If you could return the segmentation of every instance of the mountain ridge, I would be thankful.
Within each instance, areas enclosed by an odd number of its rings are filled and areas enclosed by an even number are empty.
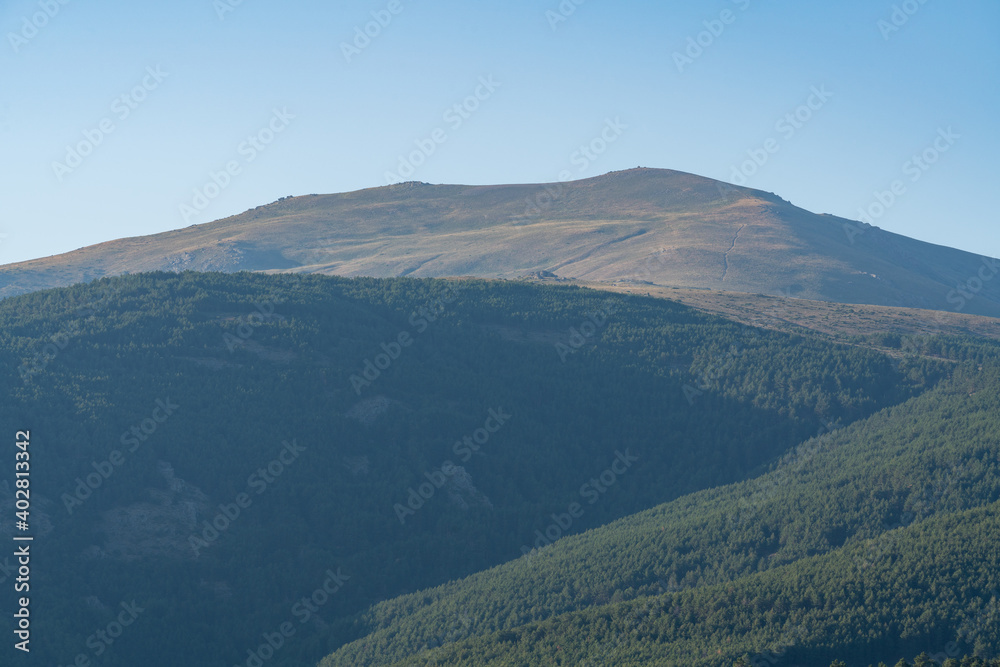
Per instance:
[[[773,194],[672,170],[638,168],[565,183],[470,186],[412,182],[336,194],[289,197],[223,219],[158,234],[107,241],[59,255],[0,266],[0,297],[126,273],[166,270],[290,272],[379,277],[439,277],[462,276],[513,279],[540,272],[595,282],[646,282],[659,285],[793,296],[822,301],[913,307],[1000,317],[1000,281],[991,280],[1000,270],[996,260],[913,239],[831,215],[810,213]]]

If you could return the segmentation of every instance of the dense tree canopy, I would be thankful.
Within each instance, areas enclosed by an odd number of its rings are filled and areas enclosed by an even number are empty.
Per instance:
[[[539,633],[567,633],[562,650],[593,657],[635,609],[681,599],[695,608],[681,625],[656,626],[629,651],[676,650],[680,629],[694,646],[733,644],[720,655],[732,660],[785,635],[766,619],[802,620],[813,638],[823,633],[816,605],[845,605],[858,598],[825,598],[849,583],[847,565],[896,587],[898,546],[949,534],[976,541],[991,524],[976,512],[996,501],[996,347],[970,338],[932,338],[933,354],[884,354],[862,339],[847,344],[747,327],[664,300],[506,282],[162,273],[134,275],[0,301],[0,424],[32,431],[33,519],[36,536],[38,660],[67,665],[81,652],[104,665],[242,665],[268,634],[289,621],[295,631],[266,664],[307,665],[340,648],[329,664],[371,664],[498,649],[515,664],[553,664],[508,650],[512,640],[547,651]],[[946,634],[961,623],[956,606],[985,598],[989,576],[980,574],[970,546],[967,574],[981,578],[948,596],[899,598],[907,607],[870,612],[892,632]],[[146,611],[99,657],[89,640],[132,600]],[[727,613],[731,581],[761,614]],[[920,527],[953,514],[966,518],[925,537]],[[816,572],[831,576],[829,588],[802,583]],[[0,506],[14,506],[10,488],[0,483]],[[898,655],[917,655],[924,646],[905,644]],[[831,633],[829,660],[855,654],[838,652]]]

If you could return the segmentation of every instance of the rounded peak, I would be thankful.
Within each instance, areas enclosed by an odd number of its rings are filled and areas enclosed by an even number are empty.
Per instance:
[[[383,187],[394,189],[402,189],[413,188],[426,187],[431,185],[430,183],[417,181],[404,181],[406,182],[393,183]]]

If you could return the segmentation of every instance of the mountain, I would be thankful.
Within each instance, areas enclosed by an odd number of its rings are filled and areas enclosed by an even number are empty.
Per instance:
[[[1000,423],[1000,346],[993,343],[990,368],[970,364],[935,389],[844,428],[814,437],[779,459],[770,470],[754,479],[689,495],[579,535],[564,538],[523,557],[474,576],[375,605],[355,620],[360,638],[326,658],[321,667],[389,665],[678,665],[728,667],[744,655],[747,665],[827,665],[838,657],[860,666],[924,652],[953,658],[964,652],[1000,656],[1000,551],[994,538],[1000,527],[1000,448],[994,435]]]
[[[978,336],[988,338],[1000,338],[1000,319],[952,312],[809,300],[792,297],[646,285],[593,283],[581,282],[576,284],[615,293],[652,296],[682,303],[693,308],[745,324],[794,333],[804,330],[848,343],[860,335],[891,334],[899,336],[919,337],[940,334]]]
[[[291,197],[218,221],[154,235],[107,242],[60,255],[0,267],[0,295],[6,296],[126,273],[163,270],[305,272],[346,276],[519,278],[528,275],[545,275],[604,283],[630,281],[660,285],[776,295],[837,302],[908,307],[1000,316],[1000,280],[994,280],[998,262],[974,254],[918,241],[857,222],[806,211],[772,194],[671,170],[635,169],[568,183],[491,186],[435,185],[408,183],[341,194]]]
[[[974,509],[993,498],[993,422],[994,411],[996,342],[959,335],[967,320],[956,318],[954,330],[911,338],[868,331],[838,342],[802,327],[790,332],[751,327],[660,298],[516,281],[385,279],[183,272],[132,275],[8,298],[0,302],[0,422],[31,433],[32,626],[44,640],[31,656],[47,664],[82,664],[77,655],[108,665],[253,665],[252,654],[271,651],[268,666],[311,664],[372,634],[381,642],[393,632],[377,625],[367,611],[387,603],[386,623],[407,630],[379,659],[407,655],[427,634],[423,594],[500,566],[518,568],[540,539],[555,542],[537,561],[544,562],[601,526],[668,504],[671,518],[610,549],[592,542],[578,557],[608,566],[598,582],[570,567],[524,600],[524,610],[481,626],[518,627],[548,615],[616,603],[675,571],[680,586],[717,582],[829,552],[849,538],[878,534],[879,512],[895,511],[911,497],[904,480],[885,490],[881,474],[897,463],[895,449],[872,453],[801,482],[794,526],[782,530],[779,504],[768,524],[740,535],[740,548],[713,574],[722,539],[715,527],[690,524],[706,517],[704,496],[733,498],[732,485],[756,478],[815,436],[846,445],[861,426],[895,406],[912,406],[883,428],[893,447],[916,441],[907,470],[924,464],[933,479],[951,459],[931,448],[971,452],[985,461],[954,509]],[[112,645],[94,635],[115,623],[122,606],[144,611]],[[824,514],[823,493],[860,502],[856,515]],[[0,480],[0,504],[13,516],[16,488]],[[397,616],[399,599],[415,606],[413,633]],[[939,433],[913,428],[910,420],[926,413]],[[686,540],[675,548],[656,537],[660,528]],[[512,602],[485,596],[481,615]],[[798,537],[814,517],[818,532]],[[15,524],[5,521],[0,528],[9,540]],[[11,615],[0,627],[13,631]]]

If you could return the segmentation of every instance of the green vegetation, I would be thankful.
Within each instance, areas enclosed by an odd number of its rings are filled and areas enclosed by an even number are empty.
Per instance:
[[[890,654],[962,640],[970,648],[1000,647],[1000,611],[993,593],[1000,590],[1000,551],[994,538],[1000,494],[1000,450],[995,435],[1000,424],[1000,375],[995,365],[982,371],[971,367],[940,388],[853,425],[803,444],[762,478],[697,493],[561,542],[542,552],[458,582],[375,606],[358,620],[371,634],[333,655],[323,665],[398,664],[584,664],[614,647],[614,664],[663,664],[726,665],[743,653],[788,652],[788,664],[811,664],[846,654],[856,664]],[[426,653],[419,652],[449,639],[440,630],[461,613],[468,623],[469,638]],[[993,616],[969,629],[971,611],[991,609]]]
[[[0,423],[31,431],[36,547],[38,660],[67,665],[81,652],[105,665],[236,665],[286,621],[294,630],[267,665],[326,663],[553,664],[549,651],[593,660],[643,607],[707,609],[622,643],[623,655],[668,657],[715,648],[721,661],[768,648],[789,622],[805,626],[813,639],[799,647],[827,661],[862,650],[844,638],[866,621],[882,623],[870,636],[872,651],[916,655],[927,632],[947,635],[964,621],[958,610],[984,609],[996,566],[988,533],[1000,492],[996,466],[997,344],[959,337],[929,339],[937,356],[885,355],[861,340],[845,345],[816,336],[750,328],[667,301],[580,289],[501,282],[160,273],[134,275],[0,301]],[[146,611],[98,657],[87,639],[110,622],[118,602],[135,600]],[[877,608],[850,614],[839,632],[831,614],[849,611],[866,576],[878,582]],[[322,587],[330,571],[340,577],[340,586],[306,615],[300,601]],[[939,578],[967,582],[947,595],[919,595]],[[762,614],[724,613],[733,599],[751,599]],[[555,544],[522,556],[548,531]],[[926,547],[932,537],[943,539],[940,561]],[[900,628],[916,643],[886,644]]]

